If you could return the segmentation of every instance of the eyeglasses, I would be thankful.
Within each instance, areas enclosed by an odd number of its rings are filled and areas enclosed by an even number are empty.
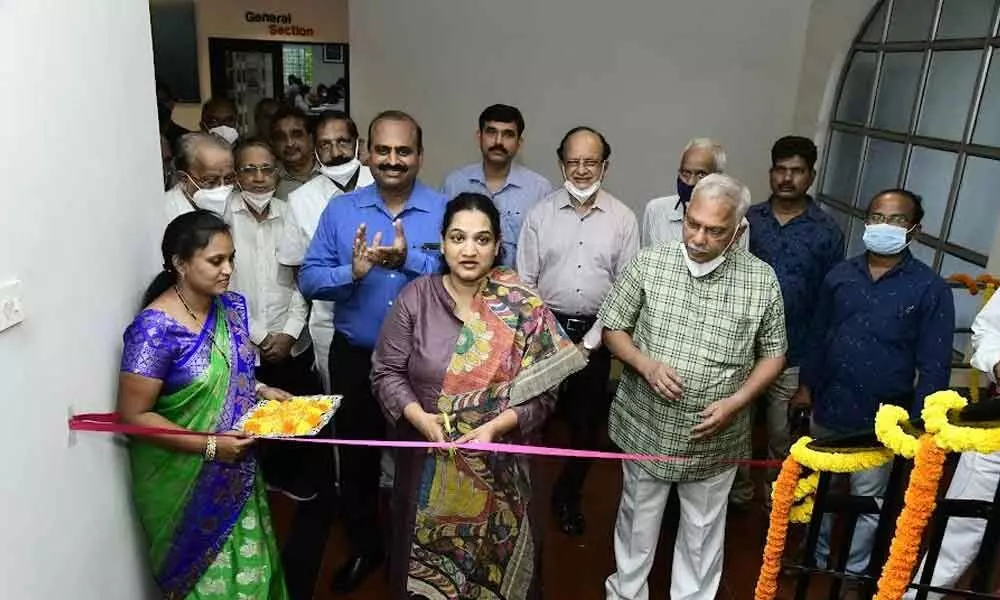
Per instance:
[[[591,170],[595,169],[601,165],[604,161],[591,159],[571,159],[564,162],[565,167],[569,170],[575,170],[581,167]]]
[[[684,180],[689,182],[693,180],[693,181],[697,182],[710,174],[711,173],[702,170],[696,171],[691,171],[683,168],[678,170],[678,175]]]
[[[330,152],[335,148],[346,151],[353,151],[357,142],[353,140],[341,138],[333,141],[329,140],[323,140],[317,143],[317,149],[322,152]]]
[[[236,181],[236,177],[235,173],[230,173],[222,177],[214,176],[201,179],[195,179],[192,175],[187,175],[199,188],[206,189],[210,189],[226,185],[234,185]]]
[[[883,224],[887,223],[891,225],[900,226],[904,227],[910,224],[910,219],[905,215],[893,215],[887,216],[877,213],[871,213],[866,216],[865,222],[872,225]]]
[[[278,169],[272,165],[246,165],[239,168],[238,171],[241,176],[247,177],[251,177],[259,173],[264,176],[269,177],[274,176]]]

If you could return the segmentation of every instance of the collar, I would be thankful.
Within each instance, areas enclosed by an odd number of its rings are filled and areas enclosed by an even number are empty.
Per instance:
[[[912,271],[912,267],[916,264],[908,247],[903,251],[901,260],[881,277],[878,281],[882,281],[891,276],[897,273],[908,273]],[[866,251],[848,260],[852,265],[870,281],[871,275],[868,265],[867,258],[868,252]]]
[[[298,177],[291,175],[287,170],[283,164],[279,166],[278,174],[280,179],[288,179],[302,183],[306,183],[316,176],[316,175],[322,173],[321,172],[317,163],[314,159],[312,170],[305,176],[301,179]]]
[[[433,195],[430,189],[418,180],[417,180],[401,212],[413,209],[428,213],[432,212],[435,207],[431,199]],[[356,208],[375,207],[385,210],[385,204],[378,190],[378,183],[358,189],[352,192]]]
[[[256,219],[256,214],[251,211],[239,192],[234,192],[229,201],[233,213],[245,213],[251,217]],[[268,213],[263,219],[267,221],[282,218],[282,210],[278,197],[273,197],[269,205]]]
[[[812,221],[819,221],[822,217],[822,210],[814,200],[811,195],[806,195],[806,208],[804,212],[787,222],[786,225],[800,219]],[[768,213],[773,219],[777,220],[773,210],[773,195],[767,200],[767,209]]]
[[[518,164],[512,162],[511,166],[504,184],[500,189],[502,190],[508,186],[523,188],[525,185],[522,169]],[[468,181],[479,183],[486,187],[486,181],[485,170],[482,162],[469,166]]]
[[[557,209],[563,209],[569,207],[575,209],[579,206],[574,199],[564,187],[560,187],[558,191],[557,202]],[[604,205],[607,201],[604,199],[607,194],[602,186],[597,192],[593,203],[590,209],[598,209],[605,213],[606,209]]]
[[[669,212],[667,215],[668,220],[672,222],[680,222],[684,220],[685,210],[683,204],[680,203],[680,195],[675,194],[664,198]]]

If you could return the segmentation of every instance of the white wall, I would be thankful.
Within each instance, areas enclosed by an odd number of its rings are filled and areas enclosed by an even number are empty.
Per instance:
[[[437,185],[450,168],[479,158],[473,139],[478,113],[494,101],[516,105],[524,112],[527,124],[523,162],[559,182],[555,148],[562,134],[574,125],[588,123],[605,132],[614,150],[607,188],[637,210],[649,198],[674,191],[678,158],[685,141],[696,135],[719,137],[731,155],[729,172],[748,181],[757,199],[765,193],[770,144],[792,128],[810,3],[802,0],[676,0],[638,3],[595,0],[509,0],[502,2],[459,0],[361,0],[350,3],[352,112],[362,127],[382,108],[408,109],[424,125],[426,144],[424,181]]]
[[[83,434],[72,438],[67,431],[67,411],[112,411],[122,330],[134,315],[146,275],[151,271],[149,245],[162,198],[148,6],[144,3],[115,0],[33,0],[0,3],[0,77],[7,93],[0,95],[4,142],[0,147],[0,176],[4,182],[0,228],[0,282],[15,277],[22,279],[27,320],[0,335],[0,413],[4,425],[0,441],[3,470],[0,485],[3,524],[0,528],[0,597],[12,599],[132,599],[148,597],[148,568],[129,499],[125,451],[108,435]]]

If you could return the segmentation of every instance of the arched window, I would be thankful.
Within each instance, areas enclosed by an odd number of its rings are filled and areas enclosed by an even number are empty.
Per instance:
[[[870,198],[881,189],[903,186],[923,196],[925,212],[920,239],[910,247],[914,255],[945,276],[956,273],[982,274],[995,237],[1000,216],[1000,38],[998,34],[998,2],[994,0],[881,0],[873,9],[852,46],[834,105],[818,196],[844,229],[850,257],[863,251],[864,212]],[[979,307],[979,300],[961,291],[955,295],[958,328],[968,327]],[[965,348],[967,335],[956,338],[956,349]]]

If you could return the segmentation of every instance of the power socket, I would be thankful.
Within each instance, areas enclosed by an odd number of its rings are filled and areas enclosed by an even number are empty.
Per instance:
[[[20,323],[24,320],[24,312],[21,283],[19,280],[12,280],[0,284],[0,332],[8,329]]]

